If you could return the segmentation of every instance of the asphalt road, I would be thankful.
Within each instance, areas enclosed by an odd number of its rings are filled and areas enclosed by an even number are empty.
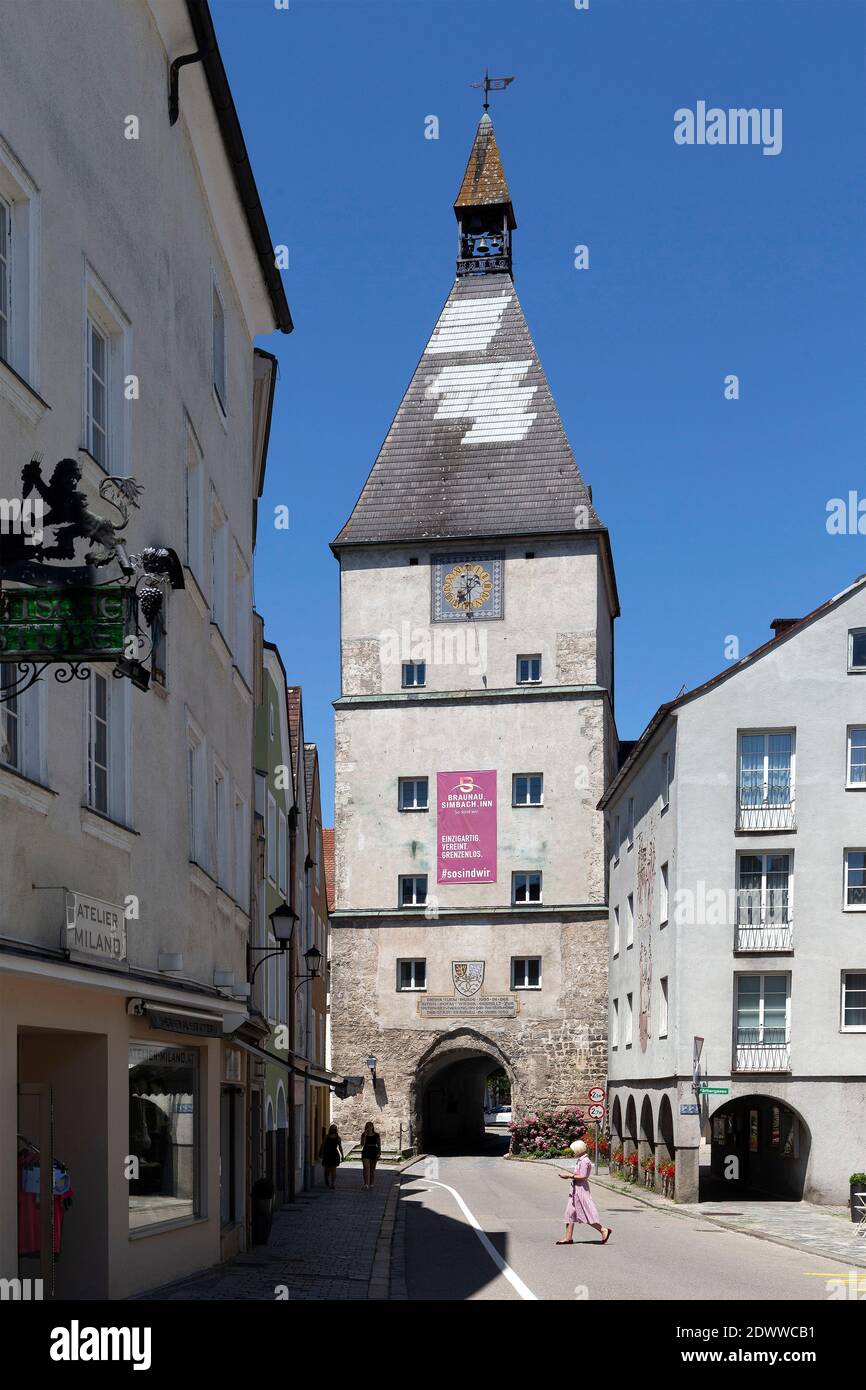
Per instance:
[[[845,1265],[696,1220],[654,1209],[631,1197],[596,1185],[593,1194],[603,1222],[614,1230],[606,1247],[593,1229],[576,1227],[574,1246],[555,1247],[562,1232],[567,1186],[548,1165],[513,1162],[490,1156],[451,1156],[422,1160],[404,1173],[402,1202],[406,1203],[406,1263],[409,1300],[671,1300],[828,1300],[828,1281],[814,1272],[843,1280],[849,1272]],[[472,1226],[475,1219],[484,1238]]]

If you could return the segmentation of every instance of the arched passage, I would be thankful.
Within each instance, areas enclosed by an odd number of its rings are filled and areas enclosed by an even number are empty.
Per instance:
[[[704,1200],[729,1200],[734,1193],[739,1200],[752,1196],[758,1199],[802,1200],[811,1146],[810,1129],[798,1112],[778,1098],[759,1093],[727,1101],[711,1115],[711,1164],[701,1195]]]
[[[611,1152],[622,1146],[623,1132],[621,1103],[618,1095],[613,1100],[610,1123],[611,1131]]]
[[[495,1043],[472,1030],[462,1029],[438,1039],[419,1061],[414,1082],[414,1110],[416,1131],[424,1152],[473,1152],[489,1147],[485,1133],[485,1098],[488,1076],[502,1069],[510,1084],[513,1104],[518,1095],[512,1064]]]
[[[657,1176],[661,1166],[674,1160],[675,1152],[673,1116],[670,1098],[666,1094],[661,1097],[658,1117],[656,1151],[656,1172]]]
[[[627,1159],[637,1151],[637,1125],[635,1101],[633,1096],[629,1096],[626,1106],[623,1139],[624,1158]]]
[[[641,1105],[638,1141],[638,1153],[640,1163],[655,1157],[655,1146],[652,1107],[650,1096],[645,1094]]]

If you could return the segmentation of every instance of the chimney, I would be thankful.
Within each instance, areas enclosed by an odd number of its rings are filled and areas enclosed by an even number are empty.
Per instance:
[[[779,638],[793,626],[797,624],[800,620],[796,618],[777,618],[772,621],[770,625],[775,637]]]

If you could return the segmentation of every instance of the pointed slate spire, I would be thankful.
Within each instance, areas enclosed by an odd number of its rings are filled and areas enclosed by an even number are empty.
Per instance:
[[[461,232],[461,252],[454,284],[354,509],[332,546],[337,553],[345,546],[517,536],[571,534],[580,530],[607,535],[573,455],[510,275],[510,228],[514,225],[510,199],[490,118],[484,113],[455,206]]]
[[[517,226],[492,122],[486,111],[480,119],[462,183],[454,204],[455,213],[460,221],[467,211],[495,206],[505,209],[509,227],[513,228]]]

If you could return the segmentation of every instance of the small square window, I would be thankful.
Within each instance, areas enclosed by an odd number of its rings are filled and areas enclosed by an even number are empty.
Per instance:
[[[426,905],[427,899],[427,875],[421,875],[399,876],[399,902],[401,907],[422,907]]]
[[[513,779],[513,806],[541,806],[543,802],[543,774],[514,774]]]
[[[542,872],[514,872],[512,876],[512,905],[538,904],[542,903]]]
[[[409,557],[409,566],[417,566],[419,563],[418,557]]]
[[[866,628],[849,629],[849,658],[848,667],[849,671],[866,671]]]
[[[541,682],[541,664],[542,660],[540,655],[525,655],[517,657],[517,684],[537,683]]]
[[[398,808],[402,811],[426,811],[428,807],[428,778],[423,776],[418,778],[399,778],[398,783]]]
[[[847,741],[847,771],[846,784],[848,788],[861,788],[866,789],[866,727],[849,727]]]
[[[521,958],[512,958],[512,977],[511,986],[512,990],[537,990],[541,988],[541,957]]]
[[[409,688],[422,687],[426,685],[426,662],[420,661],[418,662],[404,662],[402,666],[402,688]]]
[[[842,976],[842,1029],[866,1030],[866,972],[846,972]]]
[[[844,854],[844,881],[845,885],[844,906],[847,910],[866,910],[866,849],[847,849]]]
[[[401,992],[414,992],[425,991],[427,987],[426,978],[426,959],[406,959],[397,961],[397,989]]]

